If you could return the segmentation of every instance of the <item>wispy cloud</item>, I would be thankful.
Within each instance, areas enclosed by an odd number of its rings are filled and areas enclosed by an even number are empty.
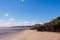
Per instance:
[[[16,20],[13,18],[8,19],[11,21],[12,21]]]
[[[0,23],[0,27],[5,27],[16,26],[31,26],[37,24],[42,24],[39,22],[32,21],[34,22],[27,21],[17,22],[13,22],[10,21],[6,22]]]
[[[0,20],[0,23],[5,22],[4,20]]]
[[[8,16],[8,13],[6,13],[5,16]]]
[[[26,0],[21,0],[23,2]]]

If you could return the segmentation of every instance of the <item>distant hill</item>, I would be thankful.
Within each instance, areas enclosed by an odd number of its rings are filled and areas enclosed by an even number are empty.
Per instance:
[[[16,28],[21,29],[31,29],[33,27],[31,26],[11,26],[11,28],[15,28],[16,30]]]
[[[25,27],[33,27],[31,26],[10,26],[13,28]]]

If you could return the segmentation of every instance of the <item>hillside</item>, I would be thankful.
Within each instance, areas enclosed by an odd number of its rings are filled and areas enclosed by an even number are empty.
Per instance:
[[[56,17],[58,18],[54,19],[47,23],[45,23],[42,25],[34,26],[33,29],[35,29],[39,31],[51,31],[56,32],[60,32],[60,17]]]

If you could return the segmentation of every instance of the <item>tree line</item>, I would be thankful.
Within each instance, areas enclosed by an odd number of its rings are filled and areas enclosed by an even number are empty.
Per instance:
[[[42,24],[44,25],[39,24],[33,25],[33,28],[32,29],[39,31],[51,31],[56,32],[60,32],[60,17],[56,17],[58,18],[54,19],[47,23]]]

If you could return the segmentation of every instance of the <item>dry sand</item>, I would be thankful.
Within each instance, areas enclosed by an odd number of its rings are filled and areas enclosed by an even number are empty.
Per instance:
[[[60,40],[60,34],[59,33],[49,32],[38,32],[34,30],[27,30],[23,32],[19,32],[13,35],[7,36],[9,37],[0,38],[0,40]]]

